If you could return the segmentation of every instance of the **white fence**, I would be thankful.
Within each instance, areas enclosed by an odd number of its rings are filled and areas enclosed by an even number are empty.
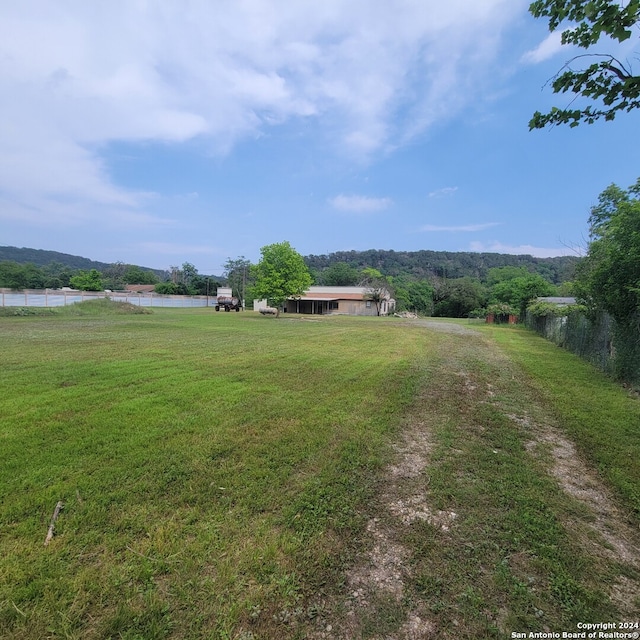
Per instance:
[[[58,307],[88,300],[107,297],[115,301],[128,302],[135,305],[147,307],[160,307],[189,308],[215,306],[217,297],[207,296],[192,296],[164,295],[152,293],[118,292],[99,292],[56,290],[30,290],[16,291],[8,289],[0,289],[0,307]]]

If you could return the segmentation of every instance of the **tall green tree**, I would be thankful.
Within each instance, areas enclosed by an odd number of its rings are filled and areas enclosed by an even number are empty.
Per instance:
[[[590,228],[590,242],[587,255],[578,268],[576,285],[580,296],[591,308],[602,308],[611,314],[618,323],[626,324],[640,314],[640,179],[626,191],[613,184],[600,194],[598,204],[592,208],[589,220]]]
[[[624,379],[640,379],[640,179],[625,191],[613,183],[600,194],[598,204],[591,209],[590,222],[590,242],[587,255],[577,269],[577,276],[574,286],[578,298],[594,311],[602,309],[608,312],[616,321],[615,337],[617,341],[617,374]]]
[[[156,285],[156,292],[168,293],[180,295],[206,295],[209,284],[206,277],[199,274],[197,269],[192,263],[184,262],[181,267],[172,265],[169,270],[169,278],[174,287],[165,287]]]
[[[123,276],[125,284],[155,284],[159,282],[158,276],[154,272],[142,268],[136,265],[126,265]]]
[[[194,279],[198,276],[198,271],[196,267],[190,263],[187,262],[183,263],[180,271],[181,275],[181,279],[182,283],[186,286],[188,291],[190,291],[192,287]]]
[[[490,268],[487,273],[486,284],[491,287],[501,282],[509,280],[518,277],[526,277],[533,273],[525,267],[505,266],[501,267]]]
[[[490,290],[490,304],[496,304],[500,303],[512,306],[515,312],[516,309],[522,319],[525,313],[526,308],[529,302],[539,297],[551,296],[557,293],[557,289],[540,275],[531,273],[506,279],[496,283]]]
[[[183,285],[179,285],[173,282],[168,281],[166,282],[162,282],[155,285],[154,290],[156,293],[164,295],[184,295],[184,289],[179,287],[184,287]]]
[[[261,247],[261,258],[257,265],[252,266],[251,271],[252,275],[255,279],[255,283],[252,288],[253,299],[266,299],[270,305],[280,309],[287,299],[299,297],[312,285],[312,278],[302,256],[288,242],[281,242]]]
[[[546,114],[537,111],[529,123],[529,129],[542,128],[548,125],[567,124],[573,128],[582,122],[590,124],[601,118],[612,121],[618,113],[631,110],[640,107],[640,76],[634,73],[630,65],[619,60],[610,54],[588,53],[575,57],[566,63],[562,70],[553,78],[551,85],[554,93],[571,93],[595,102],[597,106],[589,105],[583,108],[553,108]],[[622,2],[611,0],[537,0],[528,7],[534,17],[547,17],[550,32],[555,31],[566,20],[573,25],[561,32],[562,44],[569,44],[588,49],[604,36],[622,42],[638,34],[637,26],[640,21],[640,0],[629,0]],[[593,62],[589,66],[574,69],[573,65],[578,65],[588,59]]]
[[[403,276],[398,276],[391,279],[397,311],[411,311],[423,315],[430,316],[433,312],[433,306],[434,288],[428,280],[424,279],[414,279]]]
[[[51,262],[43,268],[46,277],[45,286],[49,288],[58,288],[70,286],[70,279],[73,275],[73,269],[65,264],[58,262]]]
[[[348,263],[340,261],[332,264],[320,273],[321,283],[326,286],[356,286],[360,278],[360,274],[357,269],[351,267]]]
[[[208,295],[208,291],[210,284],[210,280],[205,276],[201,274],[197,273],[190,280],[188,288],[189,295]]]
[[[42,269],[31,263],[20,264],[10,260],[5,260],[0,262],[0,287],[10,288],[15,290],[26,289],[39,289],[47,286],[47,278],[45,273]]]
[[[472,310],[483,307],[486,301],[486,291],[480,282],[476,279],[468,277],[464,277],[455,279],[448,280],[439,284],[434,293],[434,316],[445,317],[467,317]]]
[[[226,278],[228,285],[232,290],[232,294],[243,301],[246,299],[246,293],[252,284],[251,273],[251,262],[243,256],[234,259],[228,258],[224,266],[223,276]]]
[[[128,284],[157,284],[159,280],[158,276],[152,271],[140,267],[136,265],[126,264],[122,262],[118,262],[108,265],[110,266],[102,271],[103,282],[106,287],[113,290],[123,288]]]
[[[119,261],[109,265],[107,268],[102,271],[103,281],[106,288],[113,290],[123,289],[126,283],[124,276],[127,266],[124,262]]]
[[[88,291],[102,291],[104,288],[100,272],[95,269],[92,269],[88,271],[80,270],[70,279],[71,285],[76,289]]]

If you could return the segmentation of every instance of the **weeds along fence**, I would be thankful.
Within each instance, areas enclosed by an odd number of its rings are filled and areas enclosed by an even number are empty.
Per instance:
[[[527,312],[525,319],[526,326],[558,345],[578,355],[603,371],[621,380],[632,383],[640,383],[640,333],[636,331],[622,330],[608,313],[601,312],[591,318],[578,311],[573,311],[564,316],[552,315],[537,315]]]
[[[166,295],[151,293],[123,292],[100,292],[53,290],[24,290],[18,291],[7,289],[0,289],[0,307],[60,307],[88,300],[103,298],[109,298],[114,301],[125,302],[144,307],[161,307],[188,308],[214,306],[216,299],[210,296],[190,296]]]

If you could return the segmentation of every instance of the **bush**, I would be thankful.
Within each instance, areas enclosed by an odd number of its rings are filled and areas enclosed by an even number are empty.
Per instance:
[[[48,316],[56,313],[55,310],[49,308],[29,307],[0,307],[0,317],[23,316]]]
[[[559,317],[567,316],[575,312],[586,313],[586,308],[584,305],[574,304],[562,306],[548,302],[542,301],[536,301],[531,303],[527,307],[527,313],[535,317],[542,317],[546,316]]]
[[[92,316],[113,315],[126,315],[149,314],[153,312],[150,309],[126,302],[113,301],[109,298],[98,298],[100,299],[88,300],[61,308],[61,313],[68,315]]]

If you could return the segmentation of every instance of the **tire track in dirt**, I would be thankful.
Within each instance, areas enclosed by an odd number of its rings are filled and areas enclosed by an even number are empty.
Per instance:
[[[427,412],[418,410],[405,424],[394,447],[395,459],[384,471],[383,490],[380,495],[378,513],[366,524],[372,545],[363,559],[348,571],[345,577],[346,597],[326,605],[330,624],[306,637],[314,639],[350,640],[363,637],[363,627],[368,626],[366,637],[382,640],[418,640],[438,637],[438,628],[414,597],[406,598],[406,586],[411,579],[411,550],[400,542],[407,527],[417,520],[422,520],[445,533],[455,525],[458,513],[431,509],[424,491],[424,475],[428,469],[434,444]],[[463,390],[474,402],[489,403],[498,409],[531,438],[526,446],[528,453],[548,466],[548,471],[565,493],[585,507],[585,515],[562,522],[588,553],[631,568],[640,572],[640,537],[617,507],[611,494],[594,470],[578,454],[574,445],[544,414],[544,409],[536,407],[542,417],[512,415],[501,405],[494,385],[478,386],[470,378],[464,364],[456,360],[455,354],[446,354],[448,374],[464,378]],[[621,570],[618,579],[608,587],[609,596],[624,614],[638,614],[633,603],[640,601],[640,582],[627,578]],[[380,616],[379,606],[389,607],[389,603],[397,605],[394,612],[400,619],[395,632],[371,632],[372,622]],[[438,332],[479,336],[478,332],[464,326],[442,322],[418,321],[410,323]],[[495,348],[486,356],[495,364],[513,368],[508,358]],[[433,402],[436,398],[427,389],[417,403]],[[408,601],[413,602],[413,607],[402,606]]]
[[[351,640],[362,637],[363,627],[378,616],[377,608],[382,601],[388,607],[390,601],[397,605],[396,613],[401,610],[406,584],[411,578],[409,562],[412,552],[400,542],[404,530],[416,520],[423,520],[446,533],[457,517],[457,513],[430,509],[424,490],[424,474],[429,465],[433,444],[427,413],[421,409],[406,421],[400,433],[399,441],[393,445],[394,460],[383,472],[383,490],[379,497],[379,513],[368,521],[367,531],[372,542],[370,550],[363,560],[348,571],[346,576],[347,598],[340,604],[333,603],[330,609],[343,611],[342,615],[322,630],[307,637],[311,639]],[[417,640],[436,637],[436,627],[418,607],[402,613],[403,619],[396,633],[376,636],[385,640]],[[418,321],[410,323],[416,326],[428,326],[431,330],[446,333],[479,335],[474,331],[454,323]],[[432,392],[426,388],[416,402],[420,408],[435,399],[429,397]]]
[[[412,487],[421,477],[428,465],[432,445],[427,424],[413,423],[403,430],[401,441],[394,446],[395,460],[384,472],[384,489],[379,498],[380,509],[378,515],[370,519],[367,525],[367,532],[372,542],[369,552],[361,562],[349,570],[346,576],[347,597],[340,605],[331,607],[344,611],[341,619],[333,622],[322,631],[312,635],[308,638],[330,638],[334,640],[351,640],[362,636],[362,627],[377,616],[377,609],[383,601],[388,608],[390,602],[400,609],[405,595],[405,583],[410,578],[409,560],[411,553],[400,541],[400,530],[417,520],[424,520],[446,531],[457,514],[430,510],[425,495]],[[435,630],[435,626],[416,609],[407,614],[397,633],[392,636],[386,634],[380,637],[413,640],[431,637]]]
[[[624,514],[618,507],[612,494],[598,477],[596,471],[580,458],[573,443],[557,429],[548,424],[535,424],[527,417],[509,416],[518,424],[528,426],[535,438],[527,443],[527,449],[536,457],[550,456],[550,471],[564,492],[586,507],[591,517],[572,520],[566,524],[578,537],[582,546],[594,555],[629,566],[640,573],[640,548],[638,532],[630,525]],[[633,601],[640,601],[640,585],[621,574],[608,590],[610,597],[625,615],[635,615],[638,611]]]

